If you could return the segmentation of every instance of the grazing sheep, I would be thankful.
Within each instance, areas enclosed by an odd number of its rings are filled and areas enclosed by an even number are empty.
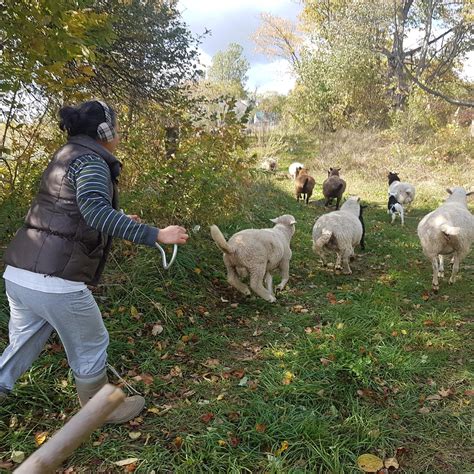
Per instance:
[[[295,218],[290,215],[285,215],[270,220],[276,224],[273,228],[261,229],[247,229],[234,234],[227,243],[219,228],[213,224],[210,229],[213,240],[224,253],[223,257],[227,270],[227,279],[232,286],[245,295],[251,295],[249,287],[240,281],[239,276],[244,277],[250,274],[250,287],[256,294],[267,301],[272,302],[276,301],[273,291],[273,284],[271,272],[279,268],[282,276],[281,282],[275,289],[283,290],[289,279],[289,264],[292,254],[290,247],[291,239],[295,231]],[[265,282],[266,289],[262,283]]]
[[[296,177],[298,173],[298,171],[304,168],[304,164],[303,164],[299,162],[294,162],[290,164],[289,169],[289,173],[292,179],[296,179]]]
[[[313,192],[315,184],[315,179],[309,175],[307,169],[304,168],[297,170],[297,175],[295,181],[295,192],[298,203],[301,198],[308,204]]]
[[[401,225],[404,226],[404,209],[402,205],[397,199],[395,195],[389,193],[389,197],[387,207],[387,212],[392,215],[391,216],[392,218],[391,223],[393,224],[395,220],[397,215],[399,215],[401,219]]]
[[[326,249],[335,251],[337,256],[335,269],[342,269],[344,274],[352,274],[349,264],[349,260],[354,254],[354,247],[362,242],[363,236],[363,226],[360,219],[361,214],[360,197],[355,197],[351,197],[342,205],[340,210],[331,212],[323,215],[317,219],[314,225],[312,234],[313,244],[313,251],[321,257],[324,265],[326,265],[325,250]]]
[[[336,210],[338,210],[344,192],[346,188],[346,182],[339,177],[339,172],[342,168],[333,168],[331,167],[328,171],[328,177],[323,183],[323,194],[326,200],[325,203],[325,207],[329,206],[330,201],[335,198],[336,200]]]
[[[467,208],[467,196],[474,194],[474,192],[467,193],[463,187],[455,187],[446,191],[450,194],[443,205],[425,216],[418,225],[418,234],[424,254],[432,263],[433,270],[432,287],[435,294],[439,289],[438,277],[444,277],[444,255],[453,255],[453,266],[449,284],[454,283],[458,272],[460,263],[469,252],[471,244],[474,240],[474,217]]]
[[[277,169],[278,164],[276,159],[271,157],[268,157],[263,160],[260,166],[260,168],[266,171],[275,172]]]
[[[396,172],[389,172],[388,177],[389,189],[388,193],[395,196],[399,204],[403,205],[407,205],[413,202],[415,195],[415,187],[410,184],[405,182],[401,182],[399,177]]]

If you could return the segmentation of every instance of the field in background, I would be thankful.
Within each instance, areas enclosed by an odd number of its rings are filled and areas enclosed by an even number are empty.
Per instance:
[[[227,286],[221,255],[204,227],[193,232],[189,245],[179,251],[177,264],[168,272],[162,272],[156,252],[124,243],[117,245],[102,286],[95,292],[111,336],[109,360],[147,399],[148,411],[128,425],[101,428],[64,466],[76,472],[125,472],[113,463],[128,458],[136,458],[127,472],[172,472],[357,473],[356,459],[366,452],[385,458],[396,457],[404,473],[457,473],[474,471],[469,434],[472,414],[472,342],[474,262],[473,252],[461,265],[461,279],[452,287],[443,279],[439,295],[430,294],[431,266],[423,257],[416,234],[417,222],[444,198],[446,185],[474,185],[474,173],[467,138],[454,129],[451,135],[425,143],[404,145],[378,132],[340,132],[328,137],[273,139],[273,144],[256,150],[260,157],[275,152],[281,168],[276,174],[257,173],[244,212],[225,222],[215,219],[227,237],[241,228],[270,226],[269,219],[285,213],[293,214],[297,221],[289,286],[272,306],[260,299],[243,297]],[[0,458],[6,463],[14,450],[28,454],[35,449],[35,433],[52,434],[77,408],[72,380],[59,341],[53,341],[31,371],[21,379],[9,404],[0,408]],[[340,166],[350,194],[357,194],[370,205],[366,212],[367,238],[365,253],[358,248],[352,276],[337,275],[322,266],[311,252],[311,229],[315,218],[327,211],[320,205],[322,182],[329,166]],[[417,200],[408,214],[406,227],[390,226],[385,207],[387,169],[396,169],[402,178],[417,185]],[[293,185],[286,175],[287,164],[296,159],[309,165],[318,183],[312,205],[298,205],[293,196]],[[2,343],[6,343],[7,303],[2,295],[1,305]]]

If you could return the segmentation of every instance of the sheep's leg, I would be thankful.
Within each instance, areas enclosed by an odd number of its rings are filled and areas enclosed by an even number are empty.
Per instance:
[[[228,266],[227,269],[227,277],[228,283],[240,292],[247,296],[251,294],[251,292],[247,285],[241,282],[233,266]]]
[[[318,246],[313,240],[313,244],[312,248],[314,253],[319,256],[322,262],[323,266],[325,266],[327,265],[326,258],[326,254],[323,248],[323,247]]]
[[[309,200],[312,195],[312,194],[310,191],[309,193],[307,193],[306,198],[306,202],[307,206],[309,204]]]
[[[346,274],[352,274],[352,271],[349,265],[349,260],[351,256],[354,252],[353,253],[353,248],[347,248],[349,249],[345,249],[342,253],[342,261],[343,273]]]
[[[393,224],[396,218],[396,213],[392,212],[392,216],[390,217],[392,217],[391,222],[391,224]]]
[[[338,252],[336,252],[336,261],[334,269],[337,270],[342,270],[341,261],[341,254]]]
[[[453,258],[453,263],[452,272],[451,276],[449,280],[449,284],[453,284],[456,280],[456,276],[459,270],[460,262],[460,255],[456,252],[455,251]]]
[[[327,198],[324,205],[325,207],[329,207],[330,199],[331,198]]]
[[[265,270],[257,269],[254,268],[250,270],[250,286],[253,291],[259,296],[265,300],[269,302],[275,302],[276,300],[275,296],[268,291],[263,285],[263,279],[265,276]]]
[[[432,286],[433,292],[437,293],[439,290],[438,272],[439,272],[438,260],[438,256],[437,255],[432,258],[433,275],[432,282]]]
[[[341,196],[337,196],[336,201],[336,210],[340,210],[339,209],[341,198]]]
[[[438,277],[441,278],[445,277],[444,276],[444,256],[440,254],[438,257],[439,261]]]
[[[270,272],[267,272],[265,276],[265,284],[268,291],[272,294],[273,294],[273,280],[272,276]]]
[[[280,270],[282,278],[282,279],[280,283],[276,288],[278,291],[282,291],[285,287],[289,280],[289,260],[287,259],[283,259],[280,264]]]
[[[401,206],[400,215],[401,221],[401,225],[404,226],[404,210],[403,206]]]

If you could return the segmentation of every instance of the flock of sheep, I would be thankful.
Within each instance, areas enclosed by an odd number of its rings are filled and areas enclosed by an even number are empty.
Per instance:
[[[276,290],[283,290],[289,279],[289,265],[292,254],[290,243],[295,231],[296,219],[290,215],[284,215],[272,220],[274,227],[265,229],[247,229],[236,233],[227,242],[216,224],[211,227],[211,237],[222,251],[229,284],[245,295],[251,295],[251,290],[266,301],[275,302],[272,273],[279,268],[282,279]],[[449,283],[454,283],[461,262],[466,256],[474,239],[474,217],[467,208],[467,197],[474,192],[468,192],[462,187],[447,189],[449,195],[444,204],[425,216],[418,225],[418,234],[424,254],[432,262],[433,270],[432,288],[435,293],[439,290],[439,277],[444,277],[444,255],[451,255],[453,266]],[[328,177],[323,184],[323,192],[326,208],[334,198],[336,202],[336,210],[320,216],[315,222],[312,232],[313,250],[326,266],[327,251],[336,252],[335,270],[341,270],[345,274],[352,274],[349,262],[354,256],[354,248],[359,245],[364,249],[365,227],[363,217],[363,207],[360,203],[360,198],[356,196],[350,197],[338,208],[347,185],[339,175],[340,168],[329,168]],[[396,173],[390,172],[388,176],[388,200],[387,209],[393,221],[399,216],[404,225],[404,206],[411,204],[415,197],[415,187],[409,183],[402,182]],[[295,194],[298,201],[302,198],[307,204],[315,187],[315,181],[303,164],[295,162],[290,165],[289,172],[295,183]],[[267,170],[276,171],[276,163],[273,159],[274,166],[269,162]],[[250,289],[240,278],[249,277]]]

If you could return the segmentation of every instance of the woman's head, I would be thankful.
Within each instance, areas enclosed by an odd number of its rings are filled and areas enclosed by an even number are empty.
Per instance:
[[[104,147],[113,152],[117,146],[119,140],[118,135],[116,114],[113,109],[103,102],[95,100],[85,102],[77,106],[66,106],[60,109],[59,113],[60,119],[60,129],[67,132],[69,137],[80,135],[86,135],[100,142]]]

